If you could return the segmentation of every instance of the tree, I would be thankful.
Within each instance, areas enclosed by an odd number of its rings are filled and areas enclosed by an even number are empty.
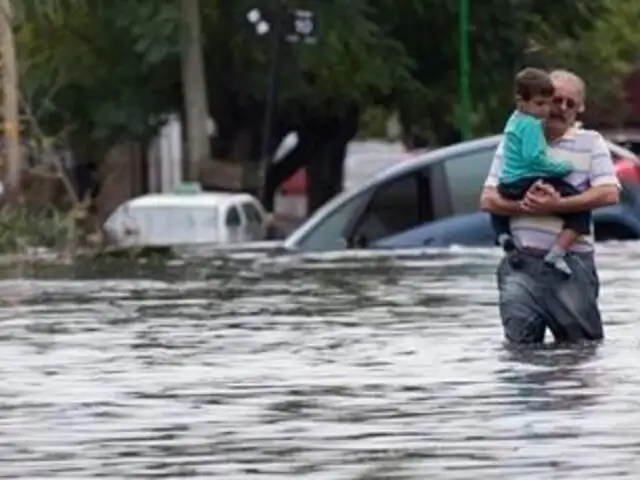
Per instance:
[[[568,68],[580,74],[587,84],[587,107],[586,118],[587,122],[595,124],[601,123],[620,124],[624,122],[630,111],[624,97],[622,84],[633,69],[638,67],[640,38],[636,19],[640,17],[640,3],[617,0],[605,0],[599,3],[599,11],[593,18],[592,24],[578,32],[575,36],[559,35],[540,23],[533,37],[539,49],[538,58],[545,66]]]
[[[472,3],[470,13],[470,47],[474,134],[481,135],[498,131],[512,105],[513,97],[511,88],[515,72],[530,60],[526,53],[531,37],[543,28],[550,40],[561,36],[571,40],[588,28],[593,18],[599,12],[600,0],[581,2],[569,0],[556,0],[551,17],[542,3],[525,0],[486,0]],[[418,130],[428,137],[433,146],[457,142],[460,138],[456,127],[458,92],[458,13],[459,2],[432,0],[376,0],[376,20],[390,38],[399,41],[415,64],[413,74],[423,88],[417,91],[396,92],[387,102],[399,108],[401,120],[406,130]]]
[[[457,2],[434,0],[326,0],[319,2],[292,0],[287,5],[314,8],[320,25],[320,41],[316,46],[285,45],[279,99],[271,148],[275,149],[285,135],[296,130],[300,142],[289,156],[269,169],[267,190],[272,194],[280,183],[302,166],[308,167],[311,211],[340,190],[345,147],[357,132],[362,109],[373,104],[398,111],[405,129],[417,129],[435,145],[456,142],[456,108],[458,89]],[[18,47],[22,57],[24,90],[50,132],[71,125],[75,139],[90,139],[94,151],[121,139],[149,140],[169,112],[182,111],[180,64],[180,12],[177,0],[139,0],[135,2],[116,2],[112,0],[48,0],[56,6],[50,15],[35,15],[27,8],[18,31]],[[259,157],[266,82],[269,64],[268,43],[254,34],[245,18],[248,11],[256,6],[267,12],[275,4],[269,0],[235,0],[231,2],[202,2],[202,18],[209,110],[216,122],[217,134],[212,146],[213,156],[235,160],[239,151],[256,163]],[[589,29],[596,10],[604,0],[588,2],[556,0],[553,17],[543,22],[543,5],[529,0],[490,0],[472,3],[470,29],[475,134],[496,132],[512,105],[511,83],[515,72],[528,58],[525,52],[532,38],[564,38],[570,41]]]
[[[300,143],[288,157],[274,166],[267,178],[267,197],[271,197],[279,184],[304,164],[308,169],[310,210],[314,209],[340,190],[345,148],[357,131],[361,109],[379,97],[391,95],[393,91],[408,89],[420,90],[420,86],[411,75],[412,62],[398,41],[388,38],[374,19],[375,11],[365,0],[329,0],[322,2],[306,2],[316,11],[320,28],[320,41],[316,46],[285,45],[278,108],[271,148],[275,149],[287,133],[297,131]],[[237,150],[237,142],[247,142],[251,158],[258,159],[261,136],[261,123],[264,110],[264,94],[269,63],[268,44],[253,34],[245,20],[246,13],[257,4],[268,11],[268,3],[242,0],[234,2],[222,2],[219,8],[210,7],[208,13],[207,58],[209,71],[211,99],[210,109],[217,122],[219,136],[214,146],[215,156],[227,157]],[[266,206],[269,211],[272,207],[269,201]]]
[[[93,151],[102,152],[104,146],[123,138],[148,139],[162,122],[166,113],[181,109],[179,54],[180,13],[175,0],[143,0],[135,2],[115,2],[107,0],[57,2],[50,15],[37,15],[28,8],[18,30],[18,42],[23,64],[24,92],[32,104],[38,105],[37,116],[50,132],[72,126],[73,138],[90,140]],[[356,132],[360,109],[375,97],[412,82],[409,70],[411,62],[398,42],[388,39],[371,18],[372,11],[365,0],[332,0],[319,4],[318,15],[322,25],[328,25],[319,44],[311,49],[289,45],[285,51],[280,100],[272,149],[291,130],[297,131],[302,141],[288,160],[273,168],[271,190],[305,161],[316,172],[312,205],[317,206],[338,189],[345,146]],[[243,1],[204,4],[205,55],[209,84],[209,109],[217,122],[218,136],[213,147],[217,156],[230,157],[237,142],[249,141],[249,157],[257,159],[268,62],[265,45],[248,30],[245,14],[257,2]]]
[[[131,8],[124,10],[122,2],[99,0],[90,3],[79,0],[59,3],[45,16],[27,8],[17,30],[18,48],[21,60],[23,83],[23,95],[34,105],[38,105],[37,116],[51,133],[71,126],[74,132],[99,142],[108,143],[123,138],[146,138],[153,134],[175,99],[166,97],[173,85],[166,85],[165,78],[158,78],[162,68],[167,68],[165,61],[172,54],[179,76],[179,39],[178,6],[168,2],[163,3],[145,0],[130,3]]]
[[[182,37],[183,41],[181,50],[182,64],[182,88],[185,105],[185,112],[187,132],[188,176],[191,181],[198,181],[200,176],[201,164],[210,158],[210,148],[207,127],[209,116],[207,110],[207,91],[204,74],[202,46],[200,0],[180,0],[182,7]]]

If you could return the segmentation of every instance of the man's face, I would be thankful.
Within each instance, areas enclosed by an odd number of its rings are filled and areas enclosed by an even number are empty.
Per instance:
[[[554,80],[555,92],[552,101],[551,109],[547,121],[547,126],[556,129],[568,130],[575,122],[577,113],[582,111],[583,107],[583,102],[580,88],[568,80]]]

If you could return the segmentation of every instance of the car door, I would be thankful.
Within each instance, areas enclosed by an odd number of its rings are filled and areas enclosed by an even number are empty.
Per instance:
[[[244,201],[239,205],[246,220],[248,237],[249,241],[258,241],[264,239],[265,231],[265,225],[264,227],[265,220],[259,209],[252,203],[248,201]]]
[[[486,245],[493,245],[494,237],[488,214],[479,211],[479,200],[484,183],[494,157],[496,146],[484,147],[451,156],[425,168],[422,173],[429,183],[430,187],[425,193],[426,201],[433,207],[433,218],[431,222],[418,225],[413,228],[378,241],[376,246],[380,248],[407,248],[440,247],[452,244],[473,246]]]
[[[403,235],[405,246],[419,246],[432,241],[422,227],[428,223],[449,220],[454,216],[470,211],[478,215],[479,197],[498,142],[462,153],[457,152],[404,174],[371,186],[350,196],[338,196],[316,212],[309,222],[285,241],[286,247],[304,251],[337,250],[348,248],[394,248],[393,239]],[[404,234],[417,229],[421,231],[410,239]],[[412,242],[419,242],[415,245],[407,245]]]
[[[495,153],[496,147],[484,147],[451,157],[444,162],[445,179],[449,195],[453,216],[475,213],[479,211],[479,199]]]
[[[428,195],[429,185],[424,176],[418,170],[400,176],[383,183],[375,187],[367,204],[346,235],[348,246],[352,248],[374,248],[378,242],[386,238],[411,229],[433,219],[433,209]]]

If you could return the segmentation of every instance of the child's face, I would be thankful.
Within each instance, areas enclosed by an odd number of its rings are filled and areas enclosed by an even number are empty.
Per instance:
[[[532,97],[529,101],[525,101],[519,98],[518,104],[518,108],[523,112],[533,116],[540,119],[546,119],[548,116],[550,111],[552,98],[545,96],[538,95]]]

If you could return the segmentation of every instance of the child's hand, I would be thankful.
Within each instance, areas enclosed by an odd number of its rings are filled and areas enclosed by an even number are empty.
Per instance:
[[[534,192],[539,195],[544,194],[553,196],[557,196],[559,195],[557,191],[551,185],[547,183],[542,180],[537,180],[532,186],[528,193],[533,193]]]
[[[540,181],[538,181],[530,188],[522,202],[522,208],[528,213],[536,215],[543,215],[551,213],[557,210],[558,203],[561,199],[560,195],[552,186]]]

